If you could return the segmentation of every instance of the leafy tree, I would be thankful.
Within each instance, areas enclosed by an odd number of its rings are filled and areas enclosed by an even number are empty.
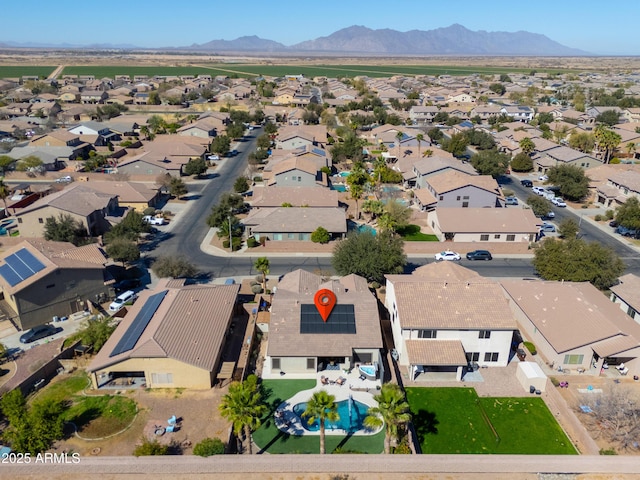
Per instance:
[[[433,119],[433,123],[441,124],[447,122],[449,118],[449,114],[448,113],[443,111],[439,111],[434,115]]]
[[[561,195],[571,200],[579,200],[583,198],[587,195],[589,186],[589,179],[582,168],[575,165],[558,165],[549,169],[547,173],[550,182],[559,187],[559,191]]]
[[[471,159],[471,163],[478,172],[483,175],[490,175],[496,178],[505,174],[508,169],[510,160],[508,155],[500,153],[495,150],[485,150],[474,155]]]
[[[205,438],[194,446],[193,454],[203,457],[208,457],[214,455],[219,455],[224,454],[225,446],[223,442],[218,438]]]
[[[230,149],[231,141],[229,137],[225,135],[215,136],[210,146],[210,152],[216,154],[220,155],[224,155],[228,153]]]
[[[184,171],[185,175],[192,175],[199,176],[206,172],[208,168],[205,160],[201,158],[195,159],[190,159],[184,167]]]
[[[481,130],[472,129],[465,132],[464,134],[466,137],[469,144],[475,146],[480,150],[488,150],[494,148],[495,144],[493,137],[489,134]]]
[[[1,364],[3,359],[4,359],[7,354],[7,348],[4,344],[0,343],[0,364]]]
[[[621,142],[622,138],[620,135],[603,125],[598,125],[595,130],[594,135],[599,149],[604,151],[604,164],[609,163],[612,154]]]
[[[44,232],[44,240],[64,242],[70,242],[77,246],[82,243],[82,239],[86,238],[87,232],[85,228],[80,221],[76,220],[69,214],[61,213],[57,218],[52,216],[45,219]]]
[[[457,133],[452,135],[449,139],[445,139],[442,143],[442,148],[446,151],[450,153],[455,156],[460,156],[465,154],[468,145],[468,141],[467,136],[463,133]]]
[[[137,241],[141,233],[149,232],[151,228],[149,224],[143,220],[143,215],[135,210],[130,210],[123,220],[104,235],[104,239],[107,244],[118,239],[125,239],[133,241]]]
[[[400,387],[397,384],[387,383],[382,385],[380,393],[374,396],[374,400],[377,402],[378,406],[368,408],[367,415],[363,421],[364,426],[374,429],[379,428],[385,425],[385,435],[384,450],[385,454],[389,454],[392,439],[397,439],[398,431],[398,427],[409,422],[411,417],[409,411],[409,406]]]
[[[260,272],[262,276],[263,290],[265,292],[267,291],[266,287],[267,283],[267,276],[270,272],[270,263],[267,257],[260,257],[255,260],[254,267],[258,272]]]
[[[320,390],[313,393],[311,398],[308,400],[306,410],[302,413],[302,417],[307,419],[308,424],[313,424],[316,420],[319,424],[320,440],[320,454],[325,454],[325,425],[327,420],[335,422],[340,418],[335,400],[335,396],[330,394],[325,390]]]
[[[151,91],[148,96],[147,103],[150,105],[160,105],[161,101],[159,93],[156,91]]]
[[[569,138],[568,143],[571,148],[581,151],[585,153],[591,153],[595,145],[595,138],[593,134],[586,132],[581,133],[574,129]]]
[[[370,281],[384,282],[384,274],[402,273],[407,262],[407,258],[404,252],[404,243],[400,237],[388,231],[383,231],[375,235],[369,232],[355,233],[350,234],[347,238],[338,242],[333,251],[332,264],[337,273],[342,276],[352,274],[360,275]]]
[[[320,226],[311,234],[311,241],[315,243],[325,244],[329,242],[330,238],[330,234],[324,227]]]
[[[489,87],[490,90],[498,95],[503,95],[506,91],[506,89],[504,85],[500,83],[492,83]]]
[[[245,129],[244,125],[241,123],[234,123],[232,124],[227,126],[226,132],[227,136],[233,139],[241,138],[244,135]]]
[[[539,125],[553,122],[554,120],[553,114],[549,112],[540,112],[537,117],[538,123]]]
[[[4,175],[5,172],[9,166],[15,163],[16,163],[16,159],[13,158],[7,155],[0,155],[0,175]]]
[[[225,193],[221,195],[219,203],[216,206],[212,207],[212,211],[207,219],[207,223],[210,227],[219,228],[226,222],[228,222],[228,218],[234,211],[243,207],[244,203],[243,197],[237,193]]]
[[[374,200],[368,199],[363,202],[362,209],[363,212],[371,214],[373,218],[384,213],[384,203],[379,200]]]
[[[382,230],[386,230],[396,232],[400,229],[407,226],[412,215],[412,211],[410,207],[404,205],[398,201],[394,200],[388,201],[384,207],[384,211],[377,221]]]
[[[432,141],[435,142],[439,142],[444,136],[443,132],[438,128],[433,128],[427,132],[427,134]]]
[[[44,171],[44,164],[42,160],[36,156],[30,155],[19,160],[16,166],[16,170],[20,171],[35,172],[40,172],[40,173]]]
[[[169,454],[169,446],[161,444],[156,440],[150,440],[146,438],[143,438],[142,443],[134,449],[133,455],[137,457],[142,456],[160,456]]]
[[[278,129],[276,125],[275,124],[271,122],[267,122],[264,126],[263,129],[266,134],[271,135],[275,134],[276,133]]]
[[[355,164],[361,161],[363,157],[362,149],[365,141],[357,137],[353,131],[348,131],[342,136],[341,141],[334,144],[331,150],[332,159],[334,163],[348,160],[352,160]]]
[[[228,393],[224,395],[219,405],[219,410],[222,416],[231,422],[237,438],[243,430],[247,441],[249,454],[252,454],[252,449],[251,432],[260,427],[262,418],[267,411],[267,407],[264,403],[261,390],[256,375],[250,375],[244,382],[233,382],[228,389]]]
[[[501,74],[499,80],[501,81],[499,82],[512,83],[512,79],[506,74]]]
[[[189,192],[186,185],[182,179],[178,177],[171,177],[169,185],[169,191],[170,195],[175,197],[179,199],[187,193]]]
[[[533,161],[530,156],[524,153],[518,153],[511,161],[510,165],[512,170],[518,172],[529,172],[533,170]]]
[[[534,142],[528,137],[526,137],[521,140],[520,140],[519,144],[520,148],[524,154],[529,155],[531,155],[535,150],[536,146]]]
[[[115,261],[120,261],[124,264],[128,262],[134,262],[140,258],[140,250],[137,244],[134,242],[124,238],[116,238],[108,244],[105,248],[106,253]]]
[[[271,146],[271,138],[266,134],[262,134],[257,138],[256,143],[257,147],[260,149],[264,150],[268,150]]]
[[[86,320],[83,325],[83,328],[78,332],[78,336],[81,340],[83,345],[92,346],[94,352],[98,352],[114,331],[116,327],[111,321],[109,317],[101,319]]]
[[[607,110],[596,116],[596,122],[606,125],[610,127],[619,123],[620,123],[619,117],[619,113],[615,110]]]
[[[196,276],[198,269],[183,256],[159,256],[152,265],[151,269],[156,276],[160,278],[190,278]]]
[[[166,121],[159,115],[153,115],[148,119],[147,124],[149,128],[153,133],[158,134],[166,133]]]
[[[640,200],[636,197],[629,197],[624,204],[619,207],[616,212],[615,218],[619,225],[633,230],[640,229]]]
[[[552,211],[552,205],[550,201],[543,197],[534,194],[527,196],[526,202],[531,208],[535,216],[543,216],[547,214]]]
[[[571,239],[575,238],[579,231],[579,226],[577,222],[570,218],[562,220],[558,226],[558,231],[560,238]]]
[[[234,187],[234,191],[238,193],[243,193],[250,189],[248,188],[250,187],[248,179],[244,176],[240,176],[235,180]]]
[[[553,238],[547,238],[535,252],[533,263],[534,267],[540,276],[546,280],[562,280],[580,282],[589,281],[596,287],[600,289],[606,289],[615,284],[625,268],[623,261],[618,257],[612,249],[595,242],[588,243],[581,239],[557,240]]]

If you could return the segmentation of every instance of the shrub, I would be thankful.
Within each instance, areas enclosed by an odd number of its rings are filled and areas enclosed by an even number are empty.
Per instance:
[[[251,280],[250,282],[250,286],[259,285],[262,283],[255,280]]]
[[[386,289],[385,287],[381,287],[379,290],[379,293],[382,294],[386,294]]]
[[[242,241],[241,239],[237,237],[233,237],[233,251],[239,250],[241,246]],[[224,249],[228,249],[230,245],[228,239],[227,239],[223,241],[223,247]]]
[[[610,448],[608,449],[600,449],[599,452],[600,455],[618,455],[615,449],[614,448]]]
[[[408,444],[403,442],[394,448],[393,449],[393,454],[410,454],[412,453],[410,448]]]
[[[258,294],[262,292],[262,287],[260,284],[256,284],[256,285],[251,286],[251,290],[253,294]]]
[[[165,445],[161,445],[157,440],[149,441],[148,439],[144,439],[142,444],[137,446],[134,451],[134,456],[144,456],[167,455],[169,452],[169,447]]]
[[[153,207],[148,207],[143,210],[143,215],[155,215],[156,211],[157,210]]]
[[[602,215],[598,214],[597,214],[594,216],[594,220],[599,222],[600,221],[604,220],[603,219]]]
[[[329,242],[330,238],[330,234],[329,233],[324,227],[320,226],[311,234],[311,241],[315,243],[325,244]]]
[[[256,281],[261,284],[263,279],[262,275],[257,275],[255,278]]]
[[[252,236],[247,239],[247,245],[249,248],[253,248],[258,246],[261,245],[260,242],[255,239],[256,238]]]
[[[589,205],[588,204],[584,204],[580,207],[583,209],[588,209],[589,207]]]
[[[515,192],[512,190],[508,189],[504,188],[506,189],[503,189],[503,196],[506,197],[510,197],[515,195]]]
[[[621,160],[619,158],[615,157],[613,159],[612,157],[609,163],[612,164],[620,164],[621,162]]]
[[[196,444],[193,450],[194,455],[197,455],[202,457],[206,457],[214,455],[224,454],[225,449],[225,445],[220,439],[216,438],[206,438],[197,444]]]
[[[375,282],[371,282],[370,287],[370,288],[377,289],[381,286],[379,282],[373,281]]]
[[[531,354],[532,355],[536,355],[537,353],[537,351],[535,345],[531,342],[526,341],[522,343],[524,344],[524,345]]]
[[[611,220],[614,218],[615,214],[614,210],[610,209],[606,211],[605,214],[607,220]]]
[[[560,384],[559,380],[555,377],[551,376],[552,377],[549,377],[550,382],[556,387],[558,387]]]

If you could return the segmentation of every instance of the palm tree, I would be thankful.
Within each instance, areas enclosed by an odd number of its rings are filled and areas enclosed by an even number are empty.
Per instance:
[[[397,154],[398,159],[400,158],[400,154],[401,140],[403,139],[404,135],[402,131],[398,131],[395,137],[397,141],[398,151],[398,156]]]
[[[229,387],[228,393],[224,395],[219,405],[219,410],[222,416],[231,422],[235,433],[237,437],[244,431],[245,438],[248,442],[248,450],[251,455],[252,449],[251,433],[261,426],[261,419],[267,411],[267,407],[263,401],[261,392],[255,375],[251,375],[243,382],[233,382]]]
[[[267,293],[266,292],[267,275],[270,273],[270,263],[267,257],[259,257],[254,264],[254,268],[262,274],[263,292]]]
[[[635,159],[636,146],[635,142],[628,142],[626,146],[627,154],[628,152],[629,157],[634,157]]]
[[[535,149],[536,147],[534,142],[528,137],[524,137],[526,138],[521,139],[519,143],[520,148],[525,155],[530,155]]]
[[[622,138],[620,135],[603,125],[598,125],[595,130],[594,135],[600,150],[604,151],[604,163],[608,164],[612,154],[621,142]]]
[[[416,139],[418,143],[418,156],[420,156],[421,148],[421,143],[424,139],[424,135],[421,133],[420,133],[416,135]]]
[[[397,384],[388,383],[383,385],[379,394],[374,396],[374,400],[378,403],[378,407],[370,407],[365,418],[363,423],[365,427],[372,428],[379,428],[384,424],[386,429],[385,433],[384,452],[389,455],[391,440],[397,438],[399,426],[410,421],[409,404],[405,401],[404,394]]]
[[[5,210],[5,215],[9,215],[8,207],[7,205],[6,198],[10,195],[10,191],[9,187],[5,184],[3,179],[0,179],[0,198],[3,201]]]
[[[314,392],[307,404],[306,409],[301,416],[307,418],[308,424],[312,424],[318,419],[320,431],[320,454],[325,454],[325,420],[336,422],[340,418],[337,409],[337,405],[335,401],[335,396],[331,395],[326,390],[322,390]]]

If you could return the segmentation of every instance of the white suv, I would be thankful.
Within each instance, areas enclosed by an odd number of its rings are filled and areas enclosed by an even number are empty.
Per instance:
[[[162,217],[156,217],[149,215],[147,215],[143,217],[143,221],[150,224],[151,225],[164,225],[166,220]]]
[[[113,302],[108,307],[110,312],[116,312],[120,310],[125,304],[129,302],[133,302],[137,296],[134,291],[129,290],[117,296]]]

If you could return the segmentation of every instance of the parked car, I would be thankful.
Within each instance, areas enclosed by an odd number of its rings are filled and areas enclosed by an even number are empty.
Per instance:
[[[445,251],[435,254],[435,260],[437,261],[441,261],[445,260],[450,261],[457,261],[461,260],[461,256],[457,253],[452,251]]]
[[[618,222],[616,220],[612,220],[609,222],[609,226],[614,228],[618,227]]]
[[[114,288],[117,294],[124,291],[139,287],[141,283],[140,279],[135,278],[133,279],[125,279],[121,280],[114,284]]]
[[[108,307],[110,312],[116,312],[120,310],[125,304],[129,302],[133,302],[137,296],[135,292],[131,290],[129,290],[117,296],[115,300]]]
[[[545,188],[536,186],[532,188],[532,192],[540,196],[544,195],[545,191]]]
[[[555,197],[551,200],[553,204],[559,207],[566,207],[567,205],[561,197]]]
[[[465,255],[468,260],[492,260],[492,254],[487,250],[476,250],[469,252]]]
[[[546,175],[540,175],[538,178],[539,181],[543,181],[544,182],[548,181],[549,177]]]
[[[56,179],[55,182],[58,183],[68,183],[73,181],[73,179],[71,176],[67,175]]]
[[[546,214],[542,215],[541,218],[543,221],[550,220],[555,218],[555,213],[552,211],[551,211]]]
[[[639,231],[634,229],[630,229],[621,225],[616,228],[615,232],[623,236],[634,237],[638,235]]]
[[[506,205],[518,205],[518,199],[515,197],[506,197],[505,200]]]
[[[533,183],[531,180],[525,179],[520,181],[522,186],[530,188],[533,187]]]
[[[27,331],[27,332],[20,336],[20,342],[25,344],[30,343],[55,334],[62,330],[54,326],[49,324],[45,324],[33,328]]]
[[[164,225],[166,220],[162,217],[157,217],[149,215],[147,215],[143,217],[143,221],[150,224],[151,225]]]
[[[552,232],[550,233],[556,232],[556,228],[555,225],[548,223],[543,223],[540,227],[540,231],[543,232],[547,233]]]

